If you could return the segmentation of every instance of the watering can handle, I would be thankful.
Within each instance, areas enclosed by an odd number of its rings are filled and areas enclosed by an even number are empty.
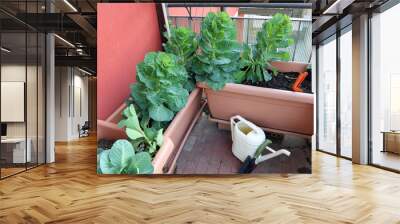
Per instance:
[[[239,122],[234,121],[237,120],[239,120],[240,121],[245,119],[239,115],[234,115],[236,116],[232,116],[230,119],[231,130],[232,136],[232,141],[235,141],[233,140],[234,126]]]
[[[231,124],[232,125],[234,125],[238,122],[235,121],[236,119],[241,121],[242,120],[246,120],[244,118],[239,115],[236,115],[230,118]]]

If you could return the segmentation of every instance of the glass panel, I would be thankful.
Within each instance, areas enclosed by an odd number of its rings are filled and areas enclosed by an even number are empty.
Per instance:
[[[28,145],[27,150],[30,151],[27,166],[29,168],[37,166],[38,154],[38,141],[37,137],[38,129],[38,64],[38,35],[36,31],[28,28],[27,31],[27,96],[26,102],[27,106],[26,108],[27,114],[27,141]],[[38,13],[38,5],[36,0],[32,2],[27,2],[26,13]],[[31,19],[31,23],[36,23],[35,19]]]
[[[45,76],[45,61],[46,57],[45,50],[45,35],[39,32],[38,39],[39,37],[38,46],[38,164],[42,164],[45,163],[45,86],[46,88],[45,81],[46,81]]]
[[[26,81],[26,33],[25,32],[3,32],[1,35],[1,48],[7,50],[1,50],[1,121],[2,125],[1,156],[1,167],[2,178],[25,170],[26,162],[30,157],[26,150],[26,130],[25,107]]]
[[[38,114],[37,112],[38,108],[37,106],[38,102],[37,98],[38,98],[37,92],[38,76],[37,78],[38,70],[37,66],[38,60],[37,53],[38,37],[36,32],[28,32],[27,35],[28,40],[27,43],[27,60],[27,97],[26,101],[27,105],[27,130],[28,154],[30,157],[27,164],[28,168],[33,167],[37,165],[37,156],[38,158],[37,149],[37,142],[38,122],[37,118]]]
[[[318,49],[318,119],[318,149],[325,151],[332,153],[336,153],[336,39],[333,40],[323,45],[320,45]]]
[[[352,34],[351,30],[343,34],[340,38],[340,67],[341,71],[340,76],[340,109],[341,131],[341,137],[340,135],[341,143],[341,155],[347,157],[352,158]]]
[[[400,72],[398,54],[400,51],[400,45],[398,41],[400,38],[400,33],[392,27],[397,27],[397,24],[400,19],[400,5],[397,5],[392,8],[380,14],[375,15],[372,19],[372,55],[371,94],[371,118],[372,156],[372,163],[400,171],[400,107],[399,103],[400,87]]]

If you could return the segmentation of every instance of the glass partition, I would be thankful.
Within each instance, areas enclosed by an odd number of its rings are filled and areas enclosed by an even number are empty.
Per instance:
[[[46,57],[45,46],[46,43],[45,34],[7,14],[0,12],[0,19],[7,20],[7,23],[0,23],[0,41],[1,51],[0,64],[1,68],[0,79],[1,83],[0,88],[1,92],[0,107],[1,134],[0,155],[0,178],[4,178],[37,166],[37,165],[45,163],[45,62]],[[22,1],[18,3],[17,13],[35,13],[44,9],[38,5],[43,5],[43,1],[25,2]],[[0,7],[5,5],[5,2],[1,2]]]
[[[24,32],[2,32],[1,37],[1,88],[1,123],[2,129],[1,146],[1,176],[6,177],[22,171],[26,170],[26,162],[30,162],[30,151],[25,149],[29,148],[30,142],[27,142],[26,107],[26,92],[27,88],[26,81],[27,68],[26,63],[27,58],[26,37],[26,33]]]
[[[318,129],[318,150],[336,154],[336,136],[337,131],[336,118],[336,79],[337,75],[336,70],[336,37],[332,37],[332,38],[318,47],[318,86],[318,123],[317,121]]]

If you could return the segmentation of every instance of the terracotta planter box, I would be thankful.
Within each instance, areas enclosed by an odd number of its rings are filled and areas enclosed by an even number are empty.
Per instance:
[[[304,72],[307,70],[308,64],[304,63],[296,62],[290,62],[278,61],[274,61],[270,63],[271,65],[272,66],[278,70],[278,71],[286,73],[289,72],[297,72],[299,73]]]
[[[163,144],[162,145],[153,159],[154,174],[164,174],[162,173],[172,174],[175,168],[176,161],[193,127],[200,115],[205,104],[202,100],[202,90],[198,88],[191,92],[186,105],[175,117],[168,127],[164,132]],[[121,138],[127,138],[127,137],[123,129],[118,128],[117,124],[121,118],[121,114],[126,105],[123,104],[108,118],[104,121],[98,119],[98,129],[97,138],[99,139],[103,138],[113,140]]]
[[[276,130],[280,132],[286,132],[309,136],[313,135],[313,106],[314,98],[313,94],[302,93],[289,91],[238,84],[227,84],[221,91],[215,91],[211,89],[204,83],[198,83],[197,85],[205,90],[211,115],[214,120],[229,121],[231,116],[240,115],[261,127],[271,130]]]

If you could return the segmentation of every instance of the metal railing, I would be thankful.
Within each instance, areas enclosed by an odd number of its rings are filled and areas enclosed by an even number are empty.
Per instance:
[[[310,20],[299,18],[292,18],[293,32],[294,43],[289,49],[292,61],[303,62],[310,63],[311,59],[312,49],[312,21]],[[260,17],[231,17],[236,24],[237,30],[238,41],[242,43],[246,43],[252,45],[256,44],[256,35],[261,29],[264,22],[272,17],[262,16],[264,17],[258,16]],[[168,19],[172,25],[177,26],[183,27],[187,27],[191,28],[194,32],[199,33],[201,27],[201,23],[204,17],[173,16],[169,16]]]

